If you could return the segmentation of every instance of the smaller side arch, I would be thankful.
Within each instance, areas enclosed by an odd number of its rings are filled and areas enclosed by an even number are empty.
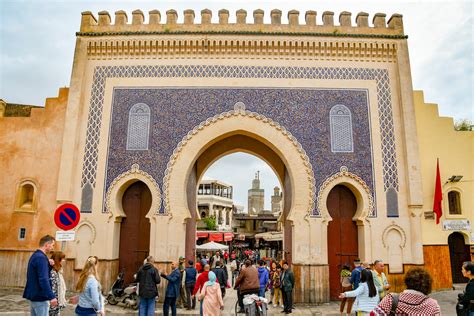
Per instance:
[[[36,180],[32,178],[22,178],[18,183],[16,190],[14,206],[14,210],[20,212],[36,212],[37,207],[38,203],[39,190],[39,186]]]
[[[83,266],[87,258],[92,252],[92,246],[96,238],[96,231],[95,227],[92,223],[85,219],[75,230],[77,236],[75,242],[74,240],[76,253],[75,256],[75,261],[74,265],[76,269],[81,269]]]
[[[326,179],[319,189],[317,200],[317,206],[323,220],[323,221],[328,222],[332,220],[327,207],[326,203],[330,190],[340,184],[347,186],[353,193],[356,197],[357,203],[357,209],[353,219],[354,220],[360,223],[364,221],[367,217],[375,215],[373,199],[369,188],[365,182],[358,176],[348,171],[348,167],[342,166],[339,172]]]
[[[138,181],[141,181],[147,185],[150,190],[152,197],[152,202],[149,213],[145,216],[150,219],[155,215],[158,215],[161,205],[161,193],[158,185],[152,176],[146,172],[140,169],[138,164],[133,164],[129,170],[121,174],[115,178],[107,191],[106,196],[105,211],[110,214],[109,218],[113,218],[117,220],[122,217],[126,217],[125,213],[122,206],[122,198],[125,191],[130,185]]]

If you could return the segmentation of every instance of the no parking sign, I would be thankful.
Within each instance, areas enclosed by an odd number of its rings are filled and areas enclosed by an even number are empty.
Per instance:
[[[80,218],[80,211],[74,204],[66,203],[59,206],[56,210],[54,216],[54,220],[57,227],[65,231],[70,230],[76,227],[79,222]]]

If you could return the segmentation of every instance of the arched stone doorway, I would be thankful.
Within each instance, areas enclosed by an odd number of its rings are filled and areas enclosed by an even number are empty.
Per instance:
[[[190,210],[196,207],[196,196],[197,188],[208,168],[221,158],[230,154],[238,152],[242,152],[250,154],[263,160],[273,170],[279,181],[280,185],[283,189],[284,195],[282,206],[282,214],[279,220],[284,224],[287,220],[290,207],[290,203],[285,203],[286,199],[291,199],[291,188],[288,180],[286,186],[282,185],[284,180],[288,173],[283,162],[276,152],[263,142],[257,139],[255,135],[243,134],[240,130],[225,136],[217,141],[212,143],[199,157],[196,161],[195,165],[189,179],[188,192],[188,202]],[[190,212],[196,216],[187,220],[186,233],[186,257],[193,257],[195,250],[195,240],[196,222],[199,218],[199,210],[195,212]],[[291,262],[292,256],[291,226],[287,224],[284,228],[286,238],[284,241],[284,257]],[[193,191],[193,184],[195,186]]]
[[[450,254],[451,270],[453,283],[464,283],[469,280],[462,275],[461,269],[463,262],[470,261],[470,249],[469,245],[466,245],[464,235],[458,232],[454,232],[448,236],[448,243]]]
[[[342,290],[340,282],[340,270],[344,264],[351,264],[353,260],[359,257],[358,246],[358,231],[356,222],[352,220],[357,209],[357,203],[356,198],[349,188],[343,185],[336,185],[331,190],[327,198],[327,208],[332,219],[328,226],[328,255],[330,290],[330,295],[331,299],[337,299]]]
[[[129,283],[133,281],[133,275],[143,263],[143,260],[149,255],[150,247],[150,220],[146,217],[150,209],[152,202],[152,197],[151,192],[147,185],[141,181],[137,181],[129,186],[125,191],[122,198],[122,205],[125,215],[122,219],[120,227],[119,262],[119,271],[125,271],[125,283]]]

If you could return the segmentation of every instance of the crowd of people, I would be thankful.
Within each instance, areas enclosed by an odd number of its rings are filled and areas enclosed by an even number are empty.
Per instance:
[[[147,257],[136,273],[136,279],[139,298],[139,315],[155,315],[155,303],[158,296],[158,287],[162,278],[167,280],[163,308],[163,315],[177,315],[177,307],[196,309],[198,300],[200,314],[208,316],[220,315],[224,307],[223,299],[226,295],[226,289],[234,288],[237,292],[240,313],[244,310],[243,299],[245,295],[253,294],[263,297],[267,297],[274,308],[282,307],[282,313],[288,314],[292,313],[295,278],[288,262],[283,260],[279,262],[258,260],[250,253],[241,255],[217,252],[208,256],[199,256],[197,262],[180,257],[178,261],[170,264],[171,272],[167,274],[158,272],[152,256]],[[385,274],[383,261],[377,260],[372,264],[362,263],[357,259],[352,270],[348,264],[342,267],[340,274],[340,280],[343,291],[340,295],[340,315],[355,313],[359,315],[441,315],[440,307],[436,300],[427,296],[432,290],[432,278],[424,268],[412,268],[405,274],[404,281],[407,289],[398,294],[391,292],[391,287]],[[23,295],[30,303],[30,311],[33,316],[59,315],[66,306],[66,285],[63,275],[63,265],[66,255],[60,251],[54,251],[55,238],[46,234],[39,242],[39,249],[32,254],[28,263],[27,280]],[[97,256],[89,256],[86,261],[78,279],[75,289],[79,294],[71,298],[70,303],[76,304],[75,315],[105,315],[104,303],[98,270],[99,261]],[[474,299],[474,262],[465,262],[462,267],[462,273],[469,281],[464,292],[460,295],[456,310],[458,315],[474,315],[474,307],[471,303]],[[232,275],[229,279],[228,266]]]

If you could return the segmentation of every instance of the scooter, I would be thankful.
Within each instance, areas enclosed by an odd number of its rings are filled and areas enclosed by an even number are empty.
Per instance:
[[[124,288],[123,286],[124,282],[124,272],[120,272],[117,277],[110,290],[108,294],[107,299],[108,304],[112,305],[116,305],[120,302],[125,304],[125,306],[131,308],[135,310],[138,309],[138,302],[137,285],[136,283],[132,283],[128,285]]]

